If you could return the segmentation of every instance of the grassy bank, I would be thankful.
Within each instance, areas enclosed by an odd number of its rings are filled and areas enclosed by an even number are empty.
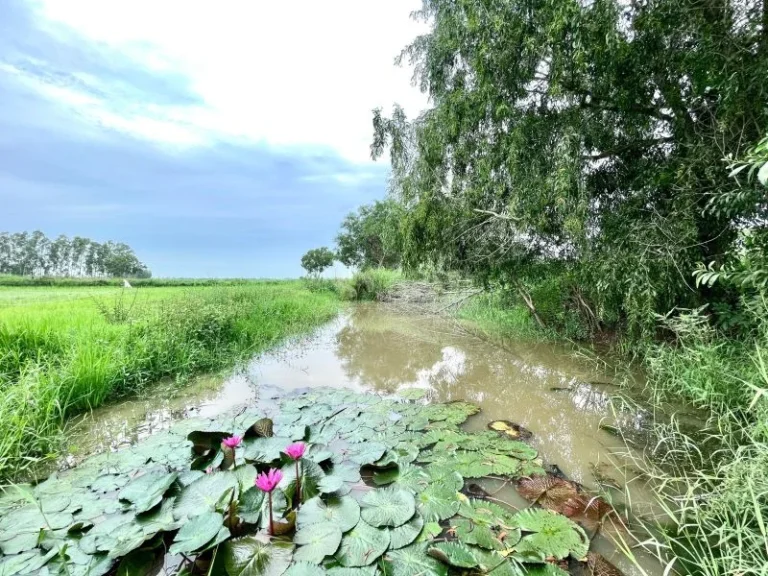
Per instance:
[[[614,340],[616,356],[624,359],[627,367],[641,365],[647,375],[645,399],[649,414],[662,414],[662,408],[675,405],[697,410],[704,418],[703,426],[694,428],[669,413],[651,424],[649,444],[636,463],[652,486],[661,515],[642,519],[647,535],[644,545],[674,569],[672,573],[711,576],[768,574],[768,377],[768,307],[765,302],[755,302],[747,308],[743,320],[751,328],[737,339],[724,328],[715,327],[703,312],[686,312],[660,323],[659,330],[664,339],[632,341],[622,338]],[[594,327],[579,321],[568,298],[558,301],[551,285],[538,292],[555,296],[535,299],[540,317],[547,322],[541,327],[517,292],[496,290],[472,299],[458,314],[491,335],[525,339],[583,339],[593,335]],[[537,294],[535,284],[529,293]]]
[[[9,477],[38,460],[54,456],[67,417],[125,395],[140,393],[145,387],[163,377],[182,378],[193,373],[218,369],[279,342],[283,337],[306,331],[331,318],[339,310],[339,299],[333,291],[311,291],[298,282],[255,282],[234,286],[216,286],[189,288],[169,287],[126,290],[111,288],[0,288],[0,477]]]

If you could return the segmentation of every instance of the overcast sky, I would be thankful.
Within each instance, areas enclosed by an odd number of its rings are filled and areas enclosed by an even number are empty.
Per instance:
[[[157,276],[298,277],[300,256],[309,248],[331,244],[345,213],[386,193],[387,163],[370,161],[371,109],[399,102],[413,116],[426,106],[426,99],[410,82],[412,70],[393,66],[394,56],[424,28],[409,18],[419,0],[271,0],[230,0],[219,2],[180,0],[0,0],[0,232],[40,229],[52,237],[61,233],[129,243]]]

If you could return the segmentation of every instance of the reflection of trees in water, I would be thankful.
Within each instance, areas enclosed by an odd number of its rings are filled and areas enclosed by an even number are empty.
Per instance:
[[[401,331],[396,330],[395,326],[367,326],[365,322],[356,317],[338,333],[336,352],[348,376],[374,388],[379,391],[391,392],[404,383],[415,382],[419,371],[432,366],[442,358],[440,346],[420,339]]]
[[[413,385],[432,389],[431,396],[440,401],[463,399],[483,403],[510,403],[510,395],[520,394],[522,387],[548,395],[550,386],[565,386],[570,390],[556,393],[569,395],[573,406],[581,411],[600,412],[606,410],[609,395],[583,382],[595,375],[568,357],[566,350],[547,345],[517,343],[514,349],[504,349],[458,333],[450,333],[450,323],[414,319],[362,308],[355,311],[349,323],[338,333],[336,353],[349,377],[382,392],[393,392],[403,385]]]

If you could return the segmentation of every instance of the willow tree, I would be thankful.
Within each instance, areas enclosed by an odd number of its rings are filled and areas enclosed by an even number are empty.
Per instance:
[[[506,280],[556,260],[573,271],[574,289],[586,306],[605,319],[626,318],[635,330],[650,327],[651,313],[697,302],[701,297],[690,276],[697,262],[718,260],[732,245],[741,215],[708,209],[714,197],[734,190],[723,158],[738,157],[762,137],[768,125],[765,73],[768,66],[768,7],[757,0],[425,0],[417,16],[430,24],[430,31],[409,45],[400,57],[415,67],[414,79],[430,97],[433,107],[411,122],[397,106],[391,118],[374,111],[374,159],[390,148],[394,186],[407,208],[405,265],[434,259],[484,280]]]

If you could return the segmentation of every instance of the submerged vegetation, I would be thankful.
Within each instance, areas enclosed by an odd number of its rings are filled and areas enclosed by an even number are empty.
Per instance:
[[[0,477],[9,477],[41,459],[54,457],[59,446],[59,435],[69,416],[123,396],[139,393],[147,386],[163,378],[182,379],[195,373],[219,369],[277,343],[281,338],[311,329],[333,317],[339,309],[338,297],[331,291],[310,292],[299,282],[259,282],[226,287],[130,289],[98,288],[0,288]]]
[[[0,572],[6,576],[34,573],[100,576],[117,568],[117,574],[146,574],[163,565],[169,574],[207,574],[219,576],[364,575],[442,576],[471,573],[507,576],[568,574],[573,568],[602,565],[602,574],[616,574],[604,558],[589,551],[590,537],[575,520],[588,518],[596,527],[615,512],[606,502],[578,492],[571,483],[546,475],[535,450],[524,443],[495,432],[465,433],[458,426],[479,409],[463,401],[433,404],[385,398],[339,390],[318,390],[281,399],[271,411],[257,405],[213,420],[187,420],[137,446],[91,458],[76,469],[52,477],[33,488],[21,487],[8,491],[0,504]],[[533,503],[519,512],[476,488],[469,491],[465,480],[490,475],[519,483],[520,492]]]

